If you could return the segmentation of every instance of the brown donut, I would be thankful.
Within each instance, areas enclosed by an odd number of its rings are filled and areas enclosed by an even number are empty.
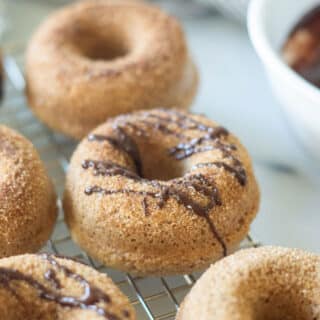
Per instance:
[[[176,20],[156,7],[141,1],[117,0],[88,0],[68,6],[54,13],[42,24],[33,37],[28,49],[26,63],[27,91],[30,106],[38,117],[50,127],[72,137],[81,138],[95,127],[110,117],[136,110],[161,106],[187,108],[193,99],[196,91],[198,80],[196,69],[189,55],[183,31]]]
[[[66,182],[64,205],[66,218],[74,240],[92,256],[109,266],[141,275],[150,275],[188,273],[207,267],[214,261],[232,251],[246,235],[250,224],[258,211],[259,193],[249,156],[236,137],[207,118],[172,109],[156,109],[151,111],[141,111],[112,119],[99,127],[80,143],[71,160]]]
[[[90,267],[69,259],[46,254],[39,255],[24,255],[1,259],[0,264],[0,320],[33,320],[37,319],[46,320],[131,320],[136,319],[134,311],[128,300],[105,274],[100,273]]]
[[[34,252],[41,248],[48,239],[53,229],[55,223],[57,210],[56,207],[56,196],[51,182],[37,152],[30,142],[14,131],[4,126],[0,126],[0,257],[30,252]]]
[[[299,250],[276,247],[263,247],[258,249],[249,249],[241,251],[220,261],[212,266],[202,275],[183,302],[176,319],[181,320],[193,320],[197,319],[206,320],[228,320],[233,319],[238,320],[257,319],[270,320],[274,319],[291,320],[320,320],[320,256]]]

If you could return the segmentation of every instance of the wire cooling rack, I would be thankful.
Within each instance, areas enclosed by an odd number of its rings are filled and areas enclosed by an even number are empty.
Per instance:
[[[128,297],[136,309],[138,320],[155,320],[174,319],[179,306],[184,297],[201,274],[200,273],[170,277],[152,278],[141,278],[119,272],[105,267],[92,259],[73,242],[63,219],[61,200],[58,201],[59,215],[56,226],[50,241],[46,245],[43,251],[70,256],[78,259],[90,265],[101,272],[107,273]],[[23,74],[23,61],[24,45],[18,45],[7,47],[4,65],[7,78],[4,101],[0,111],[0,122],[17,130],[33,142],[45,163],[50,175],[54,182],[59,198],[61,198],[63,192],[65,175],[68,165],[68,161],[77,143],[58,134],[52,132],[36,120],[28,108],[24,95],[25,82]],[[246,240],[241,244],[241,248],[254,247],[259,245],[248,235]]]

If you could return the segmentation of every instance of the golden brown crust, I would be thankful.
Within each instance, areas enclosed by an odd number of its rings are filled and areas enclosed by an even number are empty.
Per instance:
[[[26,65],[27,93],[30,105],[37,116],[52,128],[76,138],[82,137],[107,118],[139,109],[153,108],[161,106],[187,108],[195,95],[198,80],[197,71],[188,53],[183,32],[179,24],[173,17],[169,16],[156,7],[139,1],[117,0],[88,0],[66,7],[50,16],[35,34],[28,48]]]
[[[57,211],[56,206],[56,197],[53,186],[39,157],[35,149],[29,141],[14,131],[4,126],[0,126],[0,157],[1,161],[0,170],[0,257],[7,256],[29,252],[34,252],[41,248],[48,239],[53,229],[56,218]]]
[[[268,319],[299,320],[320,319],[320,256],[299,250],[276,247],[261,247],[263,248],[243,250],[218,262],[209,268],[198,281],[185,299],[177,316],[177,320],[192,320],[196,319],[209,320],[213,319],[217,320]]]
[[[71,231],[73,239],[94,257],[110,266],[142,275],[151,274],[171,274],[186,273],[205,268],[223,255],[223,243],[227,252],[232,252],[246,235],[259,206],[259,190],[253,172],[251,161],[246,151],[235,136],[228,134],[212,140],[204,140],[197,147],[209,150],[191,155],[179,161],[167,152],[180,143],[183,135],[188,136],[191,142],[219,131],[217,124],[203,117],[175,110],[156,109],[151,111],[141,111],[112,119],[92,132],[98,139],[86,138],[80,143],[71,160],[66,182],[64,205],[66,221]],[[139,172],[134,156],[133,148],[124,153],[121,149],[125,144],[128,148],[128,141],[117,146],[115,131],[120,129],[135,142],[141,159],[143,179],[133,176]],[[238,159],[243,163],[232,172],[223,168],[221,163],[229,164],[231,168]],[[107,168],[110,162],[127,169],[125,174],[117,167]],[[245,170],[246,182],[241,180],[241,169]],[[195,124],[199,125],[199,129],[187,129]],[[213,166],[195,166],[212,162]],[[112,137],[110,142],[101,138]],[[217,234],[212,234],[214,226]],[[208,204],[213,201],[212,207]]]
[[[92,268],[69,259],[46,255],[30,255],[30,254],[1,259],[0,264],[0,311],[1,319],[10,320],[26,320],[31,319],[54,320],[135,320],[135,313],[128,300],[105,274],[100,273]]]

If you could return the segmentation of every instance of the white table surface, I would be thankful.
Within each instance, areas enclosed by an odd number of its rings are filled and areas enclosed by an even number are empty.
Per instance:
[[[193,17],[187,16],[183,20],[192,52],[199,67],[201,75],[201,84],[198,97],[193,107],[194,111],[203,113],[221,123],[239,136],[253,156],[262,194],[261,208],[259,214],[252,227],[252,235],[265,244],[273,244],[294,247],[299,247],[320,253],[320,185],[319,170],[316,163],[306,155],[304,151],[294,138],[283,116],[279,105],[274,98],[269,87],[261,65],[253,50],[244,27],[218,16]],[[13,42],[22,41],[31,34],[31,30],[35,27],[49,8],[41,1],[37,1],[36,5],[29,1],[8,1],[9,13],[13,22],[6,41]]]

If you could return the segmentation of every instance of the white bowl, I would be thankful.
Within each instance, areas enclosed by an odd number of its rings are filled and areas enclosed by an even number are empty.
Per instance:
[[[251,40],[257,52],[263,63],[271,84],[273,90],[275,94],[279,99],[290,122],[297,135],[310,152],[320,159],[320,89],[316,87],[304,79],[290,68],[283,60],[281,56],[281,48],[285,41],[290,31],[303,15],[320,3],[319,0],[301,0],[297,1],[287,0],[252,0],[249,7],[248,16],[248,27]]]

